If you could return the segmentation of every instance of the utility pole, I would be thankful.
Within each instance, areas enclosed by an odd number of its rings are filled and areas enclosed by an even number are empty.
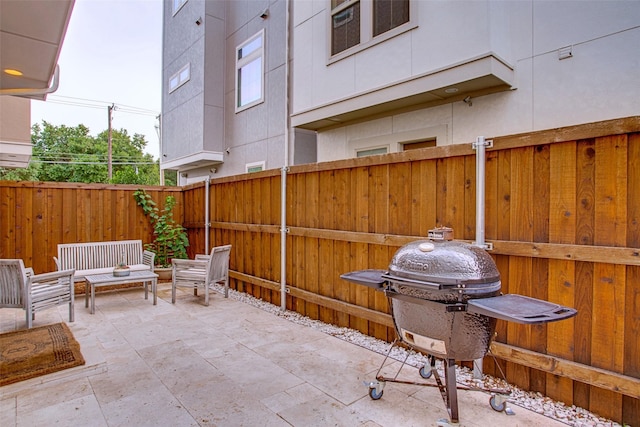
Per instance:
[[[160,185],[164,186],[165,184],[164,170],[162,168],[163,151],[162,142],[162,116],[161,114],[155,117],[159,121],[155,127],[158,136],[159,144],[159,171]]]
[[[115,106],[113,103],[112,106],[108,106],[108,181],[110,182],[112,178],[112,112],[115,108]]]

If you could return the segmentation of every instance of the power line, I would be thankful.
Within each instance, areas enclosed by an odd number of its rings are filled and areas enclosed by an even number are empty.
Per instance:
[[[106,158],[106,153],[97,153],[93,154],[89,153],[42,153],[32,155],[37,158],[43,160],[71,160],[75,158],[88,157]],[[133,156],[122,154],[121,155],[113,156],[114,159],[118,161],[124,161],[129,159]]]
[[[59,104],[86,108],[103,109],[115,104],[112,102],[71,97],[59,95],[51,95],[47,97],[47,102]],[[121,104],[117,104],[117,110],[126,113],[151,116],[156,116],[160,113],[158,111],[132,106]]]
[[[32,158],[30,162],[32,163],[53,164],[58,164],[81,165],[79,164],[88,165],[107,165],[107,162],[98,162],[62,160],[57,161],[53,160],[41,160]],[[113,165],[155,165],[155,162],[112,162]]]

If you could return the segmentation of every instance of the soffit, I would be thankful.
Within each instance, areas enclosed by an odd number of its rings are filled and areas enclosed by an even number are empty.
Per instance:
[[[161,161],[161,169],[166,170],[174,170],[185,171],[197,168],[212,166],[223,163],[224,161],[224,156],[222,152],[204,151],[203,151],[168,161]]]
[[[478,96],[512,89],[514,77],[513,69],[491,53],[429,73],[349,97],[304,111],[292,114],[291,121],[294,127],[317,130],[328,127],[340,126],[350,122],[412,108],[426,108],[435,105],[460,101],[469,96]],[[448,91],[455,87],[457,92]]]
[[[75,0],[16,0],[12,1],[0,1],[0,90],[13,89],[44,89],[48,88],[53,77]],[[23,76],[11,76],[1,71],[7,68],[18,70],[22,72]],[[46,95],[29,96],[38,99],[44,99]]]

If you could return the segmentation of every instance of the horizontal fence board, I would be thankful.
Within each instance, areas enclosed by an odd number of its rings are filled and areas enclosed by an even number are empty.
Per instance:
[[[638,400],[640,312],[640,197],[640,116],[516,135],[493,137],[493,147],[486,151],[485,178],[485,239],[502,277],[502,291],[527,295],[577,307],[576,318],[548,325],[522,326],[499,321],[492,349],[499,358],[495,363],[485,358],[486,373],[506,371],[509,381],[629,424],[640,411]],[[144,187],[162,209],[165,197],[172,194],[178,201],[174,215],[189,231],[191,257],[221,244],[232,244],[231,287],[275,304],[281,304],[281,263],[286,267],[284,304],[301,314],[352,328],[390,342],[396,335],[385,294],[339,279],[341,273],[368,268],[386,269],[395,251],[406,243],[425,238],[429,229],[442,225],[453,227],[457,240],[475,241],[476,195],[475,152],[471,143],[291,167],[286,174],[286,235],[281,234],[282,171],[276,170],[219,178],[182,187]],[[152,228],[132,197],[139,186],[65,183],[29,183],[0,181],[0,256],[7,258],[20,257],[38,273],[55,269],[53,258],[58,243],[127,239],[152,240]],[[205,218],[205,188],[209,189],[209,219]],[[282,236],[287,244],[284,261],[281,257]],[[209,248],[203,242],[208,231]]]
[[[640,396],[640,379],[615,373],[610,371],[589,366],[549,355],[542,354],[500,343],[495,342],[491,344],[490,351],[493,356],[514,362],[519,362],[524,365],[533,367],[557,376],[561,376],[613,392],[613,391],[633,397]]]
[[[500,240],[485,240],[494,246],[489,252],[493,254],[564,260],[583,261],[640,266],[640,248],[601,246],[591,246],[568,244],[558,244],[538,242],[504,241]],[[400,246],[416,240],[426,238],[426,236],[412,236],[366,233],[338,230],[317,229],[298,227],[289,227],[289,235],[322,238],[336,240],[393,246]],[[280,225],[263,225],[217,222],[211,222],[212,228],[270,233],[280,233]]]
[[[544,354],[497,342],[493,342],[490,347],[490,355],[505,360],[522,364],[556,376],[561,376],[610,391],[614,391],[632,397],[640,396],[640,379],[575,362],[551,355]],[[299,289],[288,287],[287,292],[298,298],[305,299],[319,305],[346,313],[391,328],[395,326],[391,315],[374,310],[368,309],[359,304],[352,304],[325,297]],[[235,271],[229,272],[231,278],[252,283],[276,291],[280,291],[280,284]]]
[[[133,194],[140,186],[124,185],[24,182],[0,181],[0,195],[8,208],[1,218],[12,218],[10,223],[2,223],[2,229],[9,233],[0,242],[0,256],[4,258],[20,258],[37,273],[52,271],[56,268],[53,257],[57,255],[57,245],[61,243],[140,239],[145,243],[152,242],[152,229],[147,219],[135,202]],[[179,187],[142,187],[152,194],[160,207],[164,207],[164,197],[172,194],[178,201],[177,218],[182,219],[181,205],[183,192]],[[8,192],[13,195],[11,199],[4,195]]]

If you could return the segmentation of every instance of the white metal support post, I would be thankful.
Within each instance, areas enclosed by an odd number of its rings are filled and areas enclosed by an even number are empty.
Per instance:
[[[488,250],[492,250],[492,244],[485,243],[485,176],[486,148],[490,148],[494,145],[492,140],[487,141],[483,136],[478,136],[475,143],[472,144],[472,148],[476,150],[476,239],[474,243],[475,246]],[[481,379],[483,374],[482,358],[473,361],[473,375],[474,379]]]
[[[285,97],[286,99],[284,105],[285,112],[284,147],[283,166],[281,170],[281,226],[280,230],[281,236],[281,267],[280,271],[281,277],[281,310],[286,312],[286,296],[288,292],[286,280],[286,253],[286,237],[289,230],[286,223],[286,212],[287,174],[289,170],[290,133],[291,131],[289,114],[290,92],[290,72],[289,68],[290,54],[290,14],[291,4],[290,0],[285,0],[285,23],[286,27],[285,32]]]

